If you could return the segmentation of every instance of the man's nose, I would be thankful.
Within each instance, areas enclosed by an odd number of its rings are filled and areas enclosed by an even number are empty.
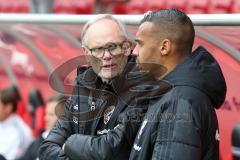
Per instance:
[[[104,60],[107,60],[112,59],[112,56],[110,52],[106,49],[105,49],[103,57]]]

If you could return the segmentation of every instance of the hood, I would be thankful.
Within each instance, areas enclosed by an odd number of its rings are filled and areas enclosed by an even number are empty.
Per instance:
[[[188,86],[193,87],[200,90],[206,94],[207,94],[210,99],[211,99],[212,103],[215,108],[219,108],[221,106],[225,99],[226,93],[226,83],[220,67],[216,60],[213,57],[207,50],[200,46],[191,54],[186,57],[183,61],[183,62],[176,66],[177,67],[164,78],[164,79],[168,81],[174,85],[175,86]]]

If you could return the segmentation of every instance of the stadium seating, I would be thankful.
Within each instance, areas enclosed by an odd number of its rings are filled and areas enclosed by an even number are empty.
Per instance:
[[[215,14],[219,13],[223,14],[226,13],[230,13],[232,5],[232,0],[210,0],[208,8],[208,13],[217,13]]]
[[[103,5],[106,5],[116,3],[126,3],[130,0],[99,0],[97,1]]]
[[[188,0],[186,10],[187,13],[193,14],[197,13],[195,14],[200,14],[207,13],[208,10],[209,0],[202,0],[198,1]]]
[[[177,8],[189,14],[215,13],[240,13],[240,0],[198,0],[200,1],[192,0],[99,0],[98,2],[102,5],[107,5],[111,7],[112,13],[117,14],[141,14],[149,10],[156,10],[162,8]],[[96,0],[55,0],[54,5],[54,13],[77,14],[90,14],[94,13],[96,5]],[[0,0],[0,12],[5,13],[29,13],[31,0]]]
[[[116,3],[125,3],[129,1],[130,0],[113,0],[115,4]]]
[[[145,12],[146,11],[145,4],[146,6],[145,0],[130,0],[126,3],[122,3],[118,4],[118,3],[113,4],[113,8],[112,12],[116,14],[140,14]]]
[[[157,10],[162,8],[166,8],[166,0],[146,0],[146,4],[147,10]]]
[[[15,6],[16,4],[16,8],[15,12],[18,13],[28,13],[30,9],[30,5],[29,0],[17,0],[19,1],[14,1]]]
[[[112,0],[100,0],[98,1],[102,4],[107,4],[114,3],[114,1]]]
[[[166,7],[169,8],[176,8],[182,11],[186,11],[187,4],[187,0],[168,0],[166,4]]]
[[[54,7],[54,9],[53,9],[55,13],[59,13],[70,14],[74,14],[75,10],[74,11],[75,6],[73,4],[73,0],[67,0],[69,1],[63,0],[55,0]]]
[[[95,0],[89,0],[85,1],[81,0],[74,0],[74,4],[73,4],[76,8],[76,14],[92,14],[94,10],[95,6]]]
[[[7,13],[28,13],[29,11],[29,1],[25,0],[0,0],[0,12]]]
[[[95,0],[87,0],[89,1],[83,0],[56,0],[54,6],[54,12],[57,13],[74,14],[92,14],[94,10],[95,4]]]
[[[1,12],[5,12],[6,13],[11,11],[11,4],[6,1],[8,0],[1,0],[0,3],[0,10]]]
[[[230,12],[233,13],[240,13],[240,1],[238,0],[233,0],[232,7]]]

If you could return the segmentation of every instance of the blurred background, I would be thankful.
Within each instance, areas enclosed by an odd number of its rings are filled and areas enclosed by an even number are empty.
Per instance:
[[[125,14],[140,14],[145,12],[149,10],[153,10],[161,8],[177,8],[182,10],[189,14],[202,13],[202,14],[215,13],[239,13],[240,9],[240,0],[203,0],[199,1],[185,0],[127,0],[0,0],[0,12],[5,13],[55,13],[59,14],[63,13],[72,14],[87,14],[102,13]]]
[[[35,138],[46,128],[44,119],[45,113],[45,102],[48,98],[57,94],[49,85],[49,75],[58,67],[72,58],[82,55],[80,39],[82,24],[57,24],[5,23],[0,21],[0,90],[15,87],[19,95],[17,113],[29,125]],[[200,1],[186,0],[91,0],[0,0],[0,17],[6,14],[11,17],[10,13],[19,14],[27,13],[38,14],[55,14],[59,16],[67,14],[89,15],[101,13],[123,14],[127,15],[136,14],[142,14],[149,10],[154,10],[162,8],[177,8],[189,14],[235,14],[240,13],[240,0],[202,0]],[[231,151],[232,141],[232,129],[240,122],[240,25],[228,26],[196,26],[196,35],[194,48],[200,45],[204,46],[218,61],[223,71],[228,86],[227,96],[223,106],[217,112],[220,130],[220,147],[222,160],[227,160],[232,153]],[[65,83],[72,84],[76,75],[76,70],[73,70],[65,80]],[[127,25],[130,32],[135,35],[138,25]]]

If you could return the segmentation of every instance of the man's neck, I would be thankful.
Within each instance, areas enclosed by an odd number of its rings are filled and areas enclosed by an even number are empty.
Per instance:
[[[175,69],[177,66],[177,65],[181,63],[185,57],[186,56],[183,56],[175,58],[167,61],[169,62],[165,64],[164,63],[164,67],[166,67],[166,72],[165,73],[158,76],[157,79],[160,80],[162,79]]]

